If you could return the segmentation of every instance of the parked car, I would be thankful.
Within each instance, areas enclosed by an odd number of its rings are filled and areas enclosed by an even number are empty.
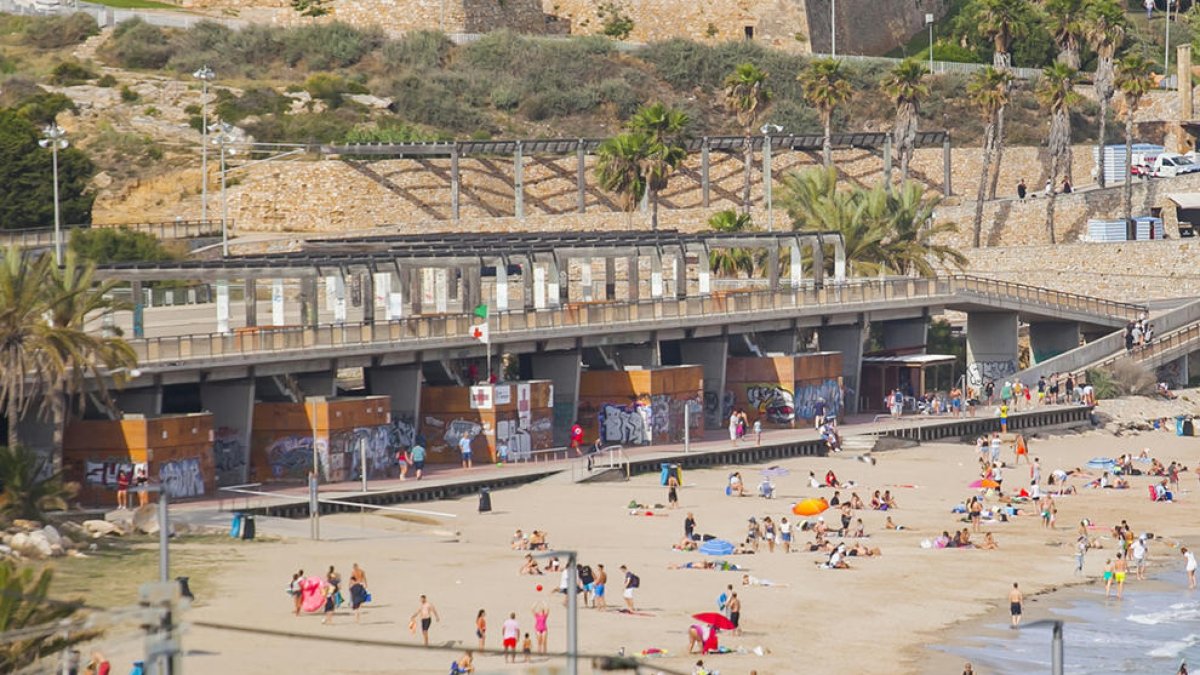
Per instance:
[[[1162,153],[1155,159],[1150,175],[1157,177],[1173,177],[1195,172],[1200,172],[1200,165],[1186,156],[1175,153]]]

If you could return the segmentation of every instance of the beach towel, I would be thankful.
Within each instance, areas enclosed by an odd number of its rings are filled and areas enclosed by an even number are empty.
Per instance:
[[[325,603],[325,596],[324,592],[325,582],[320,577],[310,576],[301,581],[302,611],[310,613],[320,611],[323,607]]]

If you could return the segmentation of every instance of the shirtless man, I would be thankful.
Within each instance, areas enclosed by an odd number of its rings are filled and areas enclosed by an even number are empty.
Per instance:
[[[1114,579],[1117,584],[1117,598],[1121,600],[1123,592],[1123,587],[1126,577],[1128,569],[1128,564],[1123,554],[1119,552],[1113,566]]]
[[[1011,626],[1014,630],[1019,626],[1022,616],[1023,595],[1020,591],[1016,582],[1014,582],[1012,589],[1009,594],[1011,621]]]
[[[740,623],[741,603],[736,592],[733,592],[728,602],[727,607],[729,618],[734,627],[733,635],[741,635]]]
[[[605,596],[605,590],[607,582],[607,574],[603,564],[598,564],[594,580],[594,608],[605,610],[607,606]]]
[[[434,619],[440,621],[440,617],[435,607],[427,599],[426,595],[421,595],[419,607],[411,617],[410,621],[415,623],[419,618],[424,646],[429,646],[429,629]]]

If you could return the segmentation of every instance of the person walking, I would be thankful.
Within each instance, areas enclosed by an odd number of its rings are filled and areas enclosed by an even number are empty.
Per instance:
[[[670,510],[678,508],[678,495],[677,491],[679,484],[676,474],[673,470],[669,475],[667,484],[668,488],[668,502]]]
[[[520,633],[519,621],[517,621],[515,612],[511,612],[509,618],[504,621],[502,627],[502,634],[504,658],[506,662],[515,663],[517,655],[516,648]]]
[[[349,590],[350,592],[352,609],[354,613],[355,623],[360,623],[360,608],[367,600],[368,595],[367,588],[367,578],[364,570],[355,562],[352,567]]]
[[[302,596],[301,581],[303,578],[303,570],[298,570],[293,576],[288,588],[288,594],[293,598],[294,608],[294,615],[299,617],[302,606]]]
[[[1016,188],[1018,199],[1023,202],[1026,200],[1028,190],[1027,185],[1024,178],[1021,178]]]
[[[1017,582],[1014,582],[1011,590],[1009,594],[1011,621],[1011,626],[1014,630],[1019,626],[1022,616],[1023,600],[1023,596],[1020,590]]]
[[[423,439],[418,437],[410,450],[409,454],[414,471],[416,480],[421,480],[423,475],[423,471],[426,459],[426,450],[424,446]]]
[[[537,645],[537,651],[542,654],[547,653],[548,631],[548,621],[549,609],[545,602],[539,601],[533,605],[532,609]]]
[[[736,445],[738,441],[738,433],[739,419],[737,411],[732,411],[728,421],[728,430],[730,439],[733,444]]]
[[[117,489],[116,494],[118,510],[124,510],[128,509],[128,492],[131,482],[131,477],[129,471],[121,468],[118,472],[116,481]]]
[[[462,464],[462,468],[469,469],[473,467],[472,458],[471,435],[467,432],[463,432],[459,441],[459,447],[461,455]]]
[[[570,431],[570,449],[574,450],[576,455],[578,456],[582,455],[582,448],[584,441],[584,431],[581,425],[577,421],[572,424]]]
[[[640,580],[638,576],[631,571],[623,564],[619,569],[624,575],[624,587],[623,596],[628,612],[632,613],[636,611],[634,599],[635,590],[640,587]]]
[[[487,630],[486,613],[484,609],[479,609],[475,622],[475,632],[478,639],[479,648],[481,651],[485,649],[486,634]]]
[[[136,470],[134,480],[134,486],[138,493],[137,495],[139,508],[146,506],[149,502],[149,493],[147,490],[148,479],[145,466],[139,466]]]
[[[336,572],[335,567],[331,565],[327,573],[325,591],[326,598],[324,608],[324,614],[321,624],[332,624],[333,612],[341,603],[340,587],[341,579],[340,574]]]
[[[607,582],[607,574],[603,564],[598,564],[595,575],[594,586],[594,607],[603,610],[607,608],[605,593]]]
[[[1117,586],[1117,599],[1121,599],[1123,595],[1123,588],[1127,574],[1128,568],[1128,564],[1123,554],[1118,552],[1113,568],[1113,576]]]
[[[440,617],[435,606],[427,600],[427,596],[423,594],[419,596],[419,605],[417,609],[410,618],[410,630],[415,632],[416,623],[419,618],[423,641],[424,646],[429,646],[429,630],[434,620],[440,621]]]
[[[1181,547],[1181,553],[1185,559],[1185,569],[1187,576],[1189,590],[1195,590],[1197,586],[1196,577],[1197,561],[1195,555],[1186,547]]]

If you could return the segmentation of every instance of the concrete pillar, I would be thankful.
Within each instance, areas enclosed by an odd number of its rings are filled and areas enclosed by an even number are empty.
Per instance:
[[[978,391],[987,380],[997,382],[997,392],[1002,381],[1016,373],[1018,350],[1018,315],[1014,312],[969,312],[967,316],[967,383]]]
[[[495,297],[493,306],[497,312],[506,312],[510,309],[509,294],[508,265],[507,258],[502,258],[497,261],[496,267],[495,284]]]
[[[337,324],[343,324],[346,320],[346,309],[345,280],[339,273],[338,275],[325,277],[325,288],[327,304],[333,309],[333,322]]]
[[[163,392],[161,384],[155,384],[147,387],[133,388],[117,391],[114,396],[116,408],[124,413],[131,413],[144,415],[148,417],[162,415],[163,401]]]
[[[422,368],[420,364],[409,364],[398,366],[375,366],[364,368],[364,384],[369,395],[389,395],[391,410],[391,423],[402,445],[410,446],[415,439],[420,412],[420,398],[422,382]]]
[[[709,139],[707,136],[702,139],[701,154],[701,177],[702,199],[702,206],[708,208],[710,204],[710,154]]]
[[[819,346],[822,351],[837,351],[843,354],[843,370],[842,374],[844,397],[842,408],[844,413],[855,414],[859,409],[859,384],[861,380],[862,359],[865,336],[864,324],[860,323],[843,326],[824,326],[817,330]]]
[[[1178,81],[1179,121],[1191,121],[1194,115],[1192,73],[1192,45],[1187,43],[1177,46],[1177,73]]]
[[[307,276],[302,278],[301,283],[301,295],[300,295],[302,315],[302,323],[305,327],[314,328],[318,325],[319,315],[319,300],[317,288],[318,279],[313,276]]]
[[[789,272],[790,284],[792,289],[797,289],[801,287],[803,283],[803,273],[801,247],[798,239],[793,239],[789,241]]]
[[[662,251],[657,249],[652,253],[651,260],[651,297],[657,300],[663,296],[663,266]]]
[[[615,286],[616,276],[615,267],[616,259],[610,255],[605,257],[605,287],[603,300],[610,301],[616,300],[616,295]]]
[[[778,288],[779,280],[779,264],[780,260],[778,242],[773,242],[768,250],[768,263],[767,267],[768,279],[768,289],[773,291]]]
[[[810,241],[813,254],[812,259],[814,284],[818,289],[823,285],[825,269],[824,266],[824,257],[825,255],[823,238],[818,234]]]
[[[1080,324],[1076,322],[1063,322],[1046,321],[1029,323],[1030,353],[1032,364],[1037,364],[1080,346]]]
[[[248,278],[244,280],[244,298],[245,320],[245,326],[249,327],[253,327],[257,326],[257,308],[256,285],[256,280],[252,278]]]
[[[402,293],[411,300],[412,306],[412,313],[415,317],[421,315],[423,311],[423,268],[417,267],[403,269],[404,276],[402,280]]]
[[[336,384],[336,374],[333,370],[319,372],[296,374],[296,380],[301,390],[306,397],[321,396],[332,397],[337,395]]]
[[[952,183],[952,173],[951,166],[952,162],[951,139],[948,130],[943,142],[943,165],[944,181],[943,196],[948,197],[953,194]]]
[[[577,162],[577,211],[583,214],[586,210],[586,165],[585,144],[583,139],[579,139],[576,146]]]
[[[534,272],[535,262],[533,256],[527,255],[522,261],[522,271],[521,271],[523,290],[523,308],[526,312],[535,306],[535,293]]]
[[[517,141],[514,156],[514,184],[515,216],[519,219],[524,219],[524,195],[523,172],[523,145],[521,141]]]
[[[462,308],[464,312],[470,312],[477,306],[482,303],[481,271],[479,265],[466,265],[461,268],[462,287]]]
[[[924,347],[927,343],[928,329],[928,319],[922,316],[921,318],[886,321],[882,322],[882,339],[884,349],[904,349],[916,347],[921,347],[921,353],[926,353]]]
[[[459,149],[459,145],[456,141],[452,146],[451,151],[450,163],[451,181],[451,216],[454,221],[460,220],[460,182],[461,181],[459,160],[460,156]]]
[[[548,266],[541,261],[531,260],[532,278],[532,296],[534,309],[541,310],[547,308],[547,286]]]
[[[566,351],[544,352],[530,355],[530,362],[533,379],[550,380],[553,384],[553,442],[555,446],[565,446],[569,441],[569,431],[578,414],[581,353],[578,349]]]
[[[580,260],[580,291],[579,296],[583,302],[592,302],[593,300],[592,258],[585,257]],[[568,298],[570,296],[568,291]]]
[[[674,268],[675,298],[680,300],[686,298],[687,292],[686,249],[681,245],[674,255]]]
[[[556,255],[551,260],[551,265],[550,272],[547,276],[548,280],[548,285],[547,294],[549,302],[552,307],[558,307],[562,305],[569,289],[568,267],[567,260],[560,260]]]
[[[132,312],[133,338],[144,338],[144,295],[142,282],[135,280],[131,282],[131,297],[133,308]]]
[[[276,278],[272,280],[271,302],[272,326],[284,326],[286,323],[286,309],[284,291],[284,280],[281,278]],[[303,309],[302,311],[301,323],[303,323]]]
[[[704,407],[705,428],[717,429],[725,426],[725,417],[724,402],[726,398],[728,347],[728,340],[722,337],[712,339],[680,341],[680,350],[681,360],[686,364],[696,364],[703,367]]]
[[[627,278],[628,282],[628,301],[633,302],[640,300],[641,292],[639,274],[639,255],[634,255],[627,258],[628,268]]]
[[[205,382],[200,385],[201,407],[213,415],[213,452],[218,486],[242,485],[248,482],[248,473],[256,383],[254,377],[245,379],[214,382]]]
[[[215,301],[216,314],[217,332],[224,335],[230,333],[230,306],[229,281],[225,279],[221,279],[216,282],[216,303]]]
[[[363,305],[363,322],[370,324],[375,322],[376,299],[375,286],[375,278],[371,272],[366,271],[361,274],[361,289]]]

